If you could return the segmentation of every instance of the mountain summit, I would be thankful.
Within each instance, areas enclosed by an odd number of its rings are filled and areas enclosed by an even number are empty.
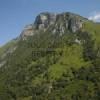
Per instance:
[[[69,12],[65,13],[57,14],[51,13],[45,12],[47,13],[40,13],[36,18],[35,22],[25,27],[20,36],[0,48],[0,100],[100,100],[100,24],[87,20],[87,19],[76,14],[70,13]]]
[[[66,32],[66,30],[68,30],[72,32],[74,32],[79,31],[82,27],[83,22],[87,20],[87,19],[75,14],[71,13],[68,12],[59,14],[54,13],[42,12],[44,13],[40,13],[36,18],[34,23],[30,25],[27,25],[21,35],[23,37],[27,36],[31,36],[33,35],[38,31],[46,31],[48,30],[55,34],[55,33],[59,33],[62,34]]]

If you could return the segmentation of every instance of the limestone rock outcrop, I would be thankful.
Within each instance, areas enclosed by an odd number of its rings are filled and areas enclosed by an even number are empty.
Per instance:
[[[22,30],[21,37],[24,39],[26,39],[27,36],[31,36],[37,33],[37,31],[41,32],[41,30],[44,31],[48,30],[49,32],[54,33],[58,33],[62,35],[62,34],[68,32],[66,31],[70,31],[74,33],[75,32],[81,29],[83,25],[83,22],[87,20],[87,19],[75,14],[67,12],[65,13],[58,14],[46,12],[42,13],[40,13],[36,18],[34,23],[26,26],[23,31]]]

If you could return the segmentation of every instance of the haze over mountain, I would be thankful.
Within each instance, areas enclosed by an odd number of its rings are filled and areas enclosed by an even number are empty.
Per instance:
[[[77,14],[71,13],[72,12],[56,13],[43,12],[36,16],[35,21],[26,26],[19,36],[11,41],[10,40],[7,44],[0,48],[0,99],[3,100],[100,100],[100,24],[89,20]]]

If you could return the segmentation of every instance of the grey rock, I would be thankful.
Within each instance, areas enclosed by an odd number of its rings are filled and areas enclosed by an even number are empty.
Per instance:
[[[33,25],[32,24],[25,26],[25,27],[20,36],[20,38],[24,40],[29,36],[33,36],[34,32],[33,27]]]
[[[75,32],[81,29],[82,27],[82,21],[78,18],[73,18],[69,20],[69,30],[72,30],[70,31]]]
[[[59,33],[59,35],[61,35],[65,33],[67,33],[67,31],[70,31],[74,33],[75,32],[81,29],[83,25],[83,22],[87,20],[87,19],[75,14],[71,13],[68,12],[59,14],[44,12],[45,13],[40,13],[36,18],[34,23],[26,26],[22,32],[20,36],[23,40],[27,39],[28,36],[33,36],[33,35],[42,31],[45,32],[47,29],[47,31],[52,33],[53,34]]]
[[[81,44],[81,40],[77,39],[75,39],[75,43],[80,44]]]
[[[34,24],[36,29],[42,29],[49,28],[47,27],[55,23],[56,19],[56,14],[50,13],[49,13],[45,12],[47,13],[42,13],[37,16]]]

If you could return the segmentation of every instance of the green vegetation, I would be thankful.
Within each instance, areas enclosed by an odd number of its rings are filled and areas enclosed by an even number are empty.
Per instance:
[[[6,63],[3,67],[0,68],[0,100],[100,100],[100,53],[99,55],[100,49],[99,45],[100,41],[99,37],[100,38],[99,34],[100,30],[100,24],[95,23],[91,22],[85,22],[84,26],[82,30],[76,33],[73,33],[69,32],[69,31],[61,36],[58,34],[52,34],[48,31],[39,33],[33,36],[29,37],[25,40],[21,40],[16,42],[11,42],[4,46],[5,47],[0,48],[0,56],[6,52],[6,50],[16,45],[17,47],[13,52],[8,55],[7,55],[5,59]]]
[[[17,44],[17,40],[11,40],[11,41],[4,45],[5,46],[0,47],[0,56],[6,52],[8,50],[10,49],[8,48],[11,48]]]

